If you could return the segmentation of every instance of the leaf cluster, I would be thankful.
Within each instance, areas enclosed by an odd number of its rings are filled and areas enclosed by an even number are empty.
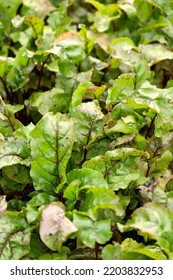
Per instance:
[[[161,0],[149,1],[138,0],[100,1],[87,0],[83,1],[76,0],[66,1],[42,0],[0,0],[0,76],[0,259],[117,259],[136,259],[173,260],[173,95],[172,71],[173,63],[173,6],[172,1]]]

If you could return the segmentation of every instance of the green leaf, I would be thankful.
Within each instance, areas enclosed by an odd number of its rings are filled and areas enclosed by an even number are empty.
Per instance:
[[[90,248],[86,246],[77,246],[79,247],[74,250],[75,251],[70,252],[72,253],[70,254],[68,259],[71,260],[91,260],[95,259],[95,254],[94,249]]]
[[[24,105],[18,104],[19,105],[15,105],[7,104],[6,107],[7,112],[9,117],[12,118],[16,117],[14,115],[14,114],[20,111],[24,108]]]
[[[26,203],[26,202],[23,201],[18,198],[19,199],[12,199],[8,201],[8,203],[7,210],[10,211],[22,211],[23,207],[25,207]]]
[[[155,2],[153,1],[147,1],[149,0],[145,1],[135,0],[134,3],[134,5],[137,9],[137,14],[138,20],[144,22],[144,23],[148,22],[148,21],[150,18],[152,14],[152,5],[148,2]]]
[[[14,64],[14,58],[10,57],[6,58],[7,57],[0,56],[0,76],[3,77],[7,74]]]
[[[41,92],[34,92],[29,99],[29,101],[32,107],[37,107],[39,112],[43,115],[47,113],[48,112],[53,112],[54,114],[58,112],[66,112],[68,111],[71,99],[71,94],[69,94],[65,93],[62,89],[58,88],[53,88],[49,91]]]
[[[113,86],[108,92],[108,96],[106,102],[107,107],[111,106],[109,105],[114,105],[124,99],[128,98],[128,97],[133,95],[134,91],[134,75],[131,73],[126,73],[128,74],[123,74],[118,77],[118,79],[116,79]]]
[[[37,233],[33,233],[31,234],[30,245],[30,250],[28,254],[23,257],[24,260],[28,260],[28,259],[32,260],[36,260],[39,259],[40,256],[42,256],[47,248],[41,241],[39,237],[39,234]]]
[[[28,223],[35,223],[40,219],[42,206],[43,206],[50,203],[50,202],[54,202],[57,201],[57,198],[46,193],[40,193],[36,194],[27,202],[26,207],[26,216]]]
[[[0,3],[1,19],[4,29],[6,29],[10,23],[10,21],[16,14],[17,10],[22,3],[22,0],[9,0],[5,1],[1,1]]]
[[[76,110],[77,106],[81,104],[82,103],[82,99],[86,91],[92,84],[91,82],[85,82],[76,89],[73,94],[71,103],[69,111],[70,111],[71,116],[73,116],[73,115]]]
[[[117,50],[114,56],[113,54],[113,58],[114,57],[121,60],[124,65],[129,68],[129,69],[135,76],[135,89],[138,89],[144,81],[151,78],[151,72],[148,64],[143,55],[133,50],[127,51]],[[126,70],[127,73],[127,68],[125,68]],[[123,65],[122,66],[123,68]]]
[[[133,116],[127,116],[129,117],[125,117],[122,119],[118,120],[116,124],[109,128],[105,127],[105,132],[107,135],[117,133],[132,134],[133,132],[137,132],[136,122]]]
[[[25,23],[31,27],[32,29],[34,38],[38,39],[41,38],[41,37],[43,33],[44,22],[43,19],[40,18],[35,16],[26,16],[24,19],[24,23]]]
[[[122,10],[126,13],[129,19],[133,21],[135,19],[136,15],[136,9],[134,5],[133,5],[134,3],[130,1],[125,1],[127,2],[122,2],[122,4],[120,3],[119,5]]]
[[[108,219],[95,221],[91,219],[89,215],[84,212],[79,212],[75,211],[73,214],[73,221],[74,225],[78,228],[79,231],[78,236],[82,242],[86,245],[91,248],[94,248],[96,242],[100,244],[104,244],[111,238],[112,234],[111,229],[110,231],[111,221],[112,220]]]
[[[171,89],[160,89],[155,86],[151,85],[149,82],[145,82],[137,92],[135,99],[136,102],[140,104],[148,104],[150,108],[152,108],[158,114],[156,115],[155,113],[155,136],[158,137],[164,137],[162,136],[173,128],[172,122],[173,118],[173,113],[172,108],[173,110],[173,106],[168,99],[172,98],[172,91],[169,90]]]
[[[91,4],[98,10],[103,11],[105,9],[105,5],[104,5],[97,1],[91,0],[85,0],[86,3],[90,3]]]
[[[123,253],[124,257],[124,259],[134,259],[134,253],[143,255],[149,258],[156,260],[165,260],[167,259],[166,256],[161,249],[157,244],[151,245],[146,245],[142,243],[139,243],[134,240],[130,238],[128,238],[124,240],[121,245],[121,249]]]
[[[31,133],[31,152],[34,160],[33,160],[31,168],[31,177],[33,178],[34,186],[36,190],[41,190],[50,194],[57,192],[60,190],[66,181],[66,167],[71,154],[73,143],[74,134],[73,129],[73,121],[65,115],[61,115],[60,112],[53,116],[53,113],[47,113],[37,124],[35,128]]]
[[[143,136],[139,134],[137,134],[134,139],[135,144],[137,145],[138,149],[143,150],[146,148],[147,142],[144,136]]]
[[[29,80],[29,73],[33,70],[34,66],[34,64],[28,55],[25,47],[21,47],[23,48],[20,48],[15,59],[14,65],[6,77],[9,84],[12,88],[15,92],[16,91],[24,86]]]
[[[77,229],[73,223],[67,218],[66,218],[62,203],[58,203],[52,202],[47,206],[43,209],[40,225],[39,231],[40,237],[44,244],[49,248],[54,251],[60,250],[62,245],[71,234],[76,232],[78,230]]]
[[[119,19],[121,12],[119,6],[115,4],[111,4],[106,6],[102,4],[97,1],[91,0],[86,0],[84,1],[91,4],[98,10],[95,14],[93,18],[94,24],[95,22],[94,27],[100,32],[105,32],[109,27],[111,22],[115,20]]]
[[[105,155],[103,156],[98,156],[91,159],[85,162],[83,165],[84,168],[92,168],[93,170],[97,170],[101,172],[108,183],[110,188],[113,190],[124,189],[128,187],[129,183],[133,181],[133,180],[137,180],[141,175],[141,179],[144,175],[145,171],[140,168],[139,167],[139,163],[137,159],[135,159],[141,156],[149,158],[149,154],[146,152],[131,148],[120,148],[112,151],[107,151]],[[145,166],[145,163],[142,164]]]
[[[92,101],[94,102],[89,102],[80,104],[76,109],[75,118],[75,122],[74,126],[76,131],[75,140],[83,146],[84,154],[84,158],[86,155],[89,151],[89,146],[97,140],[102,133],[103,132],[102,125],[102,120],[104,116],[98,103],[97,100]]]
[[[158,158],[151,164],[149,172],[149,176],[152,177],[159,173],[162,173],[163,175],[163,171],[167,169],[169,164],[173,158],[172,153],[168,150],[167,150],[160,156],[162,157]]]
[[[71,22],[71,16],[70,18],[67,14],[67,8],[66,3],[62,2],[57,10],[56,10],[49,14],[48,20],[47,20],[49,24],[52,28],[58,34],[63,31],[67,31],[69,26]]]
[[[29,12],[33,17],[33,14],[40,17],[44,17],[48,14],[47,13],[51,12],[53,8],[50,1],[48,0],[44,0],[44,5],[42,1],[43,0],[34,1],[36,0],[23,0],[23,4],[29,8]]]
[[[93,210],[93,212],[97,210],[98,211],[99,209],[95,206],[103,206],[105,207],[105,211],[109,209],[109,205],[110,207],[110,209],[114,211],[114,212],[117,216],[122,217],[124,214],[124,212],[120,203],[119,198],[117,195],[115,195],[114,191],[107,189],[104,187],[100,187],[94,186],[96,187],[93,187],[86,192],[86,197],[81,209],[84,211],[89,211],[89,213],[92,208]]]
[[[5,138],[12,135],[15,130],[23,126],[20,121],[19,121],[13,117],[11,117],[9,116],[14,114],[13,113],[15,110],[16,109],[12,106],[13,109],[11,109],[11,107],[6,104],[5,103],[1,97],[0,95],[0,134],[1,132],[3,136],[4,135]],[[20,107],[21,109],[20,104],[18,108],[18,105],[17,104],[18,109]],[[2,138],[1,141],[3,140]]]
[[[32,183],[32,180],[29,173],[29,168],[24,165],[18,164],[14,164],[12,165],[3,167],[2,170],[2,177],[0,177],[0,180],[1,186],[5,194],[9,194],[11,193],[23,191],[24,189],[27,185]]]
[[[85,50],[86,54],[90,54],[92,50],[94,47],[94,41],[95,40],[88,38],[87,34],[87,30],[85,25],[84,24],[80,24],[79,26],[80,30],[80,32],[79,32],[82,39],[84,40],[85,44]]]
[[[130,238],[126,238],[121,244],[114,242],[114,244],[109,244],[104,247],[102,251],[102,258],[106,260],[122,260],[147,259],[162,260],[166,260],[166,257],[158,245],[146,245],[142,243],[139,243],[134,240]]]
[[[38,258],[41,260],[67,260],[67,257],[70,252],[70,249],[68,247],[62,246],[60,252],[56,253],[47,253],[43,255],[42,255]]]
[[[121,260],[123,259],[123,255],[121,250],[121,246],[120,244],[116,242],[117,243],[112,244],[114,245],[110,244],[109,244],[104,247],[102,251],[102,259],[105,260]]]
[[[79,187],[81,183],[82,182],[78,179],[77,179],[73,181],[67,186],[67,187],[64,191],[64,198],[67,198],[68,200],[67,205],[69,210],[73,210],[74,206],[76,203],[78,198],[79,192]]]
[[[132,135],[125,135],[121,137],[117,137],[117,138],[116,140],[111,142],[110,147],[111,150],[114,150],[116,146],[117,146],[127,143],[131,141],[135,138],[135,134],[130,134]]]
[[[151,66],[161,61],[166,60],[172,60],[173,58],[173,53],[165,48],[165,47],[158,44],[146,44],[144,45],[140,45],[139,47],[142,53],[145,54],[145,55],[149,61],[149,65]]]
[[[8,139],[1,142],[0,143],[0,168],[4,167],[5,166],[10,166],[14,164],[20,164],[29,165],[31,161],[30,154],[30,149],[28,145],[27,146],[27,141],[21,137],[18,138],[10,137]]]
[[[173,191],[171,191],[167,193],[167,200],[166,205],[169,211],[172,212],[173,212]]]
[[[170,251],[171,245],[173,241],[173,231],[172,233],[173,225],[173,217],[168,211],[166,208],[159,206],[153,203],[147,203],[142,207],[134,211],[131,219],[129,219],[125,225],[119,224],[118,225],[119,230],[122,232],[131,230],[136,229],[140,235],[147,236],[148,238],[156,240],[161,248],[162,249],[166,252],[169,253]]]
[[[18,212],[5,212],[4,214],[0,216],[0,259],[3,260],[16,260],[20,259],[28,253],[30,248],[29,249],[30,237],[30,229],[28,224],[22,214]]]
[[[14,131],[16,132],[13,133],[15,137],[20,138],[22,138],[26,140],[27,142],[28,140],[28,146],[30,143],[30,135],[29,135],[30,133],[34,128],[35,127],[33,123],[28,124],[30,125],[23,126],[20,128]]]
[[[87,168],[83,168],[81,169],[74,169],[68,173],[67,178],[67,180],[68,184],[72,182],[77,179],[80,180],[81,186],[87,185],[94,186],[98,186],[108,188],[108,186],[106,180],[104,179],[102,174],[98,171],[91,169]]]
[[[60,53],[58,63],[60,70],[61,73],[63,74],[67,74],[69,71],[69,65],[70,67],[80,62],[85,58],[84,47],[84,43],[81,39],[78,33],[72,32],[66,32],[62,34],[54,41],[54,45],[60,47]]]
[[[133,41],[130,38],[126,37],[122,37],[114,39],[111,42],[111,43],[110,47],[113,52],[116,48],[117,51],[117,49],[127,51],[133,49],[135,49],[135,45]]]

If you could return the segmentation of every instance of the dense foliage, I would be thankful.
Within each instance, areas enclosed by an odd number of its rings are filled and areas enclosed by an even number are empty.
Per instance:
[[[0,0],[0,186],[0,259],[151,259],[160,260],[173,259],[173,89],[172,73],[173,67],[173,2],[168,0],[122,0],[116,1],[70,0],[66,1],[46,0]]]

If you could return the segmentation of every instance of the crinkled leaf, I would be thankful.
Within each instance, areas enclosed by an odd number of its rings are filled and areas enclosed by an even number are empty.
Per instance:
[[[30,12],[32,16],[33,14],[40,17],[45,17],[49,11],[50,13],[53,8],[50,1],[48,0],[44,0],[44,2],[41,0],[36,0],[38,1],[32,0],[23,0],[23,4],[28,7],[30,8]]]
[[[161,156],[161,157],[156,159],[151,165],[149,172],[149,176],[152,177],[159,173],[162,173],[163,175],[163,171],[167,169],[168,167],[168,165],[171,161],[173,157],[171,152],[168,150],[166,150]]]
[[[35,127],[33,123],[28,124],[30,125],[23,126],[20,128],[14,131],[16,132],[13,133],[15,137],[22,138],[26,140],[27,142],[28,140],[28,146],[30,143],[29,144],[30,140],[30,135],[29,135],[30,133],[34,128]]]
[[[139,47],[142,53],[144,53],[148,59],[151,66],[159,62],[160,61],[170,59],[168,60],[172,60],[173,58],[173,53],[165,48],[164,46],[157,44],[146,44],[144,45],[140,45]]]
[[[22,192],[26,186],[26,183],[22,184],[17,182],[12,179],[9,178],[5,173],[3,169],[5,168],[5,166],[2,170],[2,176],[0,177],[0,181],[1,187],[3,191],[5,194],[9,194],[17,192],[18,194],[18,192]],[[12,171],[13,173],[13,169],[12,167]]]
[[[87,185],[94,186],[99,186],[103,187],[108,188],[107,182],[106,181],[103,177],[103,175],[98,171],[91,169],[87,168],[84,168],[80,169],[74,169],[68,173],[67,178],[67,182],[70,183],[77,179],[80,180],[81,184],[81,186]]]
[[[91,248],[94,248],[96,242],[101,244],[105,244],[111,237],[112,233],[110,229],[111,225],[111,221],[110,219],[100,220],[96,221],[91,219],[89,215],[85,212],[79,212],[75,211],[73,215],[73,222],[78,229],[79,231],[78,236],[82,242],[86,245]]]
[[[118,79],[116,79],[112,88],[110,90],[109,88],[108,94],[107,101],[106,99],[107,106],[114,105],[119,102],[123,99],[125,99],[132,95],[134,92],[134,75],[132,74],[126,73],[128,74],[123,74],[118,77]]]
[[[47,113],[37,124],[35,128],[31,133],[31,149],[32,155],[34,159],[32,163],[31,172],[31,177],[33,178],[34,186],[36,190],[41,190],[45,192],[52,193],[60,190],[63,185],[66,181],[66,168],[68,161],[70,157],[73,144],[73,137],[74,139],[73,130],[73,121],[65,115],[58,113],[54,116],[53,113]]]
[[[58,88],[53,88],[49,91],[41,92],[34,92],[30,98],[29,100],[32,107],[37,107],[39,112],[43,115],[50,111],[54,113],[61,112],[67,112],[68,110],[71,99],[71,94],[69,94],[65,93],[62,89]]]
[[[155,245],[146,245],[142,243],[139,243],[134,240],[130,238],[128,238],[124,240],[121,245],[121,249],[123,253],[124,257],[124,259],[134,259],[134,255],[135,253],[140,255],[140,254],[152,259],[157,260],[165,260],[167,259],[166,256],[158,245],[154,244]]]
[[[4,136],[5,137],[11,136],[14,131],[19,128],[23,126],[21,123],[21,122],[14,118],[14,113],[15,109],[14,108],[15,106],[11,108],[10,109],[10,105],[5,104],[5,103],[1,97],[0,95],[0,134],[1,132]],[[20,104],[18,108],[18,105],[17,104],[18,109],[20,107],[21,109]]]
[[[116,146],[117,146],[127,143],[131,141],[135,138],[135,134],[130,134],[132,135],[125,135],[121,137],[117,137],[117,138],[116,140],[111,142],[110,147],[111,150],[114,150]]]
[[[149,105],[149,107],[155,110],[157,114],[155,120],[155,133],[156,137],[163,137],[164,134],[173,129],[173,124],[172,126],[173,120],[173,106],[169,101],[172,95],[170,89],[160,89],[155,86],[151,85],[149,82],[145,82],[141,87],[138,92],[138,94],[136,98],[135,96],[135,101],[140,104],[144,104],[144,103]]]
[[[4,214],[0,216],[0,259],[3,260],[16,260],[20,259],[24,256],[29,252],[30,234],[30,230],[29,225],[24,217],[19,213],[21,212],[5,212]]]
[[[109,127],[109,125],[106,127],[105,125],[105,130],[104,128],[106,134],[109,135],[109,134],[112,135],[115,133],[132,134],[133,132],[137,132],[137,124],[135,118],[132,116],[128,116],[118,120],[115,124],[114,126],[112,123],[112,127]]]
[[[135,48],[135,44],[134,43],[130,38],[126,37],[121,37],[119,38],[113,39],[111,42],[110,48],[113,52],[116,48],[116,50],[118,49],[126,51],[130,50]]]
[[[71,234],[76,232],[77,230],[76,226],[65,216],[65,213],[63,207],[64,206],[59,203],[54,203],[52,202],[47,206],[43,209],[40,225],[39,231],[40,237],[44,244],[49,248],[54,251],[60,250],[60,249],[62,245]]]
[[[12,199],[8,201],[7,210],[10,211],[22,211],[23,207],[27,206],[26,205],[26,202],[23,201],[19,199],[20,196],[19,194],[19,197],[15,198],[17,199]]]
[[[72,32],[64,32],[66,33],[62,33],[54,42],[55,46],[57,46],[61,48],[58,62],[59,67],[62,74],[67,74],[69,71],[69,65],[71,68],[71,66],[76,64],[83,60],[85,56],[84,49],[84,43],[80,37],[78,33]]]
[[[94,211],[97,210],[97,213],[99,209],[95,207],[97,206],[105,206],[105,213],[107,209],[108,210],[110,204],[110,209],[113,210],[116,215],[121,217],[124,215],[124,211],[120,203],[119,197],[116,195],[115,195],[114,191],[107,189],[104,187],[100,187],[94,186],[96,187],[93,187],[86,192],[86,197],[81,209],[85,211],[90,211],[92,208]],[[101,209],[104,211],[104,208]]]
[[[157,187],[154,187],[152,194],[152,201],[157,204],[159,205],[166,206],[166,203],[167,199],[166,194],[163,189],[159,186],[155,186]]]
[[[125,64],[135,76],[135,89],[138,89],[142,83],[151,77],[151,72],[149,66],[146,61],[142,54],[139,53],[134,51],[135,50],[127,51],[117,50],[115,55],[113,56],[116,58],[120,59],[124,65]]]
[[[136,149],[130,148],[121,148],[111,151],[107,151],[105,155],[103,156],[98,156],[91,159],[85,162],[83,165],[84,168],[92,168],[93,170],[97,170],[101,172],[108,183],[110,188],[113,190],[117,190],[121,188],[123,189],[127,188],[128,184],[133,180],[137,180],[140,176],[143,177],[144,175],[145,169],[144,171],[140,168],[139,167],[139,163],[137,159],[134,159],[143,156],[148,158],[149,156],[147,152],[140,151]],[[133,167],[136,166],[136,168]]]
[[[1,186],[4,192],[4,193],[9,194],[14,192],[18,192],[17,193],[21,191],[25,188],[27,184],[31,184],[32,182],[29,172],[30,171],[28,167],[24,165],[18,164],[12,164],[14,165],[4,166],[2,169],[2,176],[0,176],[0,180]]]
[[[131,219],[129,219],[125,225],[119,224],[118,225],[119,230],[122,232],[131,230],[135,229],[136,230],[142,235],[146,236],[149,238],[156,240],[161,248],[167,252],[169,252],[171,244],[172,244],[173,240],[173,216],[169,213],[167,209],[156,204],[152,203],[147,203],[142,207],[135,210],[132,215]]]
[[[87,149],[89,145],[97,139],[101,134],[103,130],[101,124],[102,124],[102,120],[104,116],[99,105],[97,101],[95,99],[95,101],[81,104],[76,108],[76,112],[75,116],[76,118],[75,124],[76,136],[76,141],[77,141],[81,144],[82,144],[84,149]]]
[[[121,245],[119,243],[115,242],[113,245],[111,244],[106,245],[103,249],[102,252],[102,259],[105,260],[121,260],[123,259],[123,255],[121,249]]]
[[[0,143],[0,168],[4,167],[5,166],[9,166],[15,164],[20,164],[29,165],[31,161],[30,154],[30,149],[26,140],[21,137],[18,138],[10,137],[8,139],[1,142]]]
[[[16,91],[25,85],[29,80],[29,73],[33,70],[34,66],[34,64],[30,58],[31,57],[28,57],[25,47],[21,47],[17,54],[16,58],[15,59],[14,65],[6,77],[9,84],[13,89],[15,91]]]
[[[142,243],[138,243],[134,240],[130,238],[127,238],[120,244],[116,242],[113,245],[109,244],[104,247],[102,251],[102,258],[106,260],[121,260],[148,259],[160,260],[164,260],[167,258],[166,257],[158,245],[146,245]]]

